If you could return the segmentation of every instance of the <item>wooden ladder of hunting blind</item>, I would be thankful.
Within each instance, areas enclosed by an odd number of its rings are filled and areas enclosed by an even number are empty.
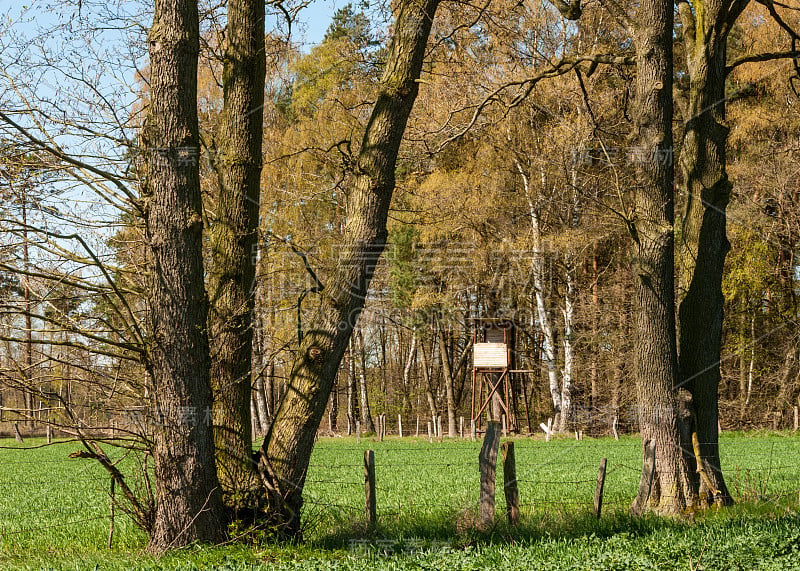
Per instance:
[[[515,352],[516,328],[513,321],[501,318],[475,318],[474,323],[472,389],[471,420],[480,424],[480,417],[485,410],[491,411],[490,405],[496,401],[509,423],[509,432],[519,432],[519,424],[517,416],[517,393],[519,381],[524,385],[525,375],[533,371],[515,368]],[[530,430],[530,416],[527,399],[523,399],[526,409],[528,425]]]

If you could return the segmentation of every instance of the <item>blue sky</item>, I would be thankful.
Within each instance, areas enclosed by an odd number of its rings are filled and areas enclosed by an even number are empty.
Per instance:
[[[300,14],[300,18],[303,22],[306,28],[305,33],[305,42],[312,45],[320,42],[325,32],[331,21],[332,16],[336,9],[342,7],[348,3],[346,0],[317,0],[307,8]]]

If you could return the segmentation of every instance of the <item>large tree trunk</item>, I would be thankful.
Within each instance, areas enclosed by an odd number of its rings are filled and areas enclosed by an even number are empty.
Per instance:
[[[325,409],[333,382],[357,319],[364,304],[375,266],[386,242],[386,221],[394,187],[397,155],[407,121],[418,92],[418,83],[431,26],[439,0],[406,0],[396,4],[396,23],[375,105],[365,131],[354,169],[353,186],[349,193],[342,252],[332,278],[320,296],[317,311],[300,345],[290,376],[290,389],[280,406],[261,450],[260,470],[271,495],[271,508],[289,535],[299,535],[303,485],[316,433]]]
[[[674,281],[674,222],[672,145],[672,80],[673,68],[672,45],[672,2],[667,0],[642,0],[636,18],[634,33],[637,75],[635,83],[635,150],[636,180],[635,216],[629,223],[635,245],[633,265],[637,310],[635,320],[635,367],[640,428],[643,444],[656,443],[655,475],[649,504],[656,512],[678,514],[692,501],[691,478],[682,452],[676,400],[674,391],[677,375]],[[634,505],[634,509],[644,509],[648,485],[643,485]]]
[[[253,295],[262,155],[263,110],[265,77],[264,0],[229,0],[228,4],[223,76],[223,98],[222,131],[217,144],[221,152],[217,160],[221,181],[214,219],[210,229],[211,264],[209,269],[211,357],[212,361],[211,376],[214,395],[213,420],[218,476],[228,505],[235,507],[247,504],[258,480],[252,459],[252,438],[250,417]]]
[[[156,0],[153,24],[149,35],[150,61],[150,108],[142,139],[148,148],[147,185],[144,190],[147,238],[153,265],[150,298],[153,339],[148,355],[153,386],[152,396],[159,426],[154,435],[155,482],[157,501],[148,550],[158,552],[200,541],[217,542],[225,536],[225,528],[221,498],[215,466],[212,430],[204,418],[212,403],[209,373],[209,347],[206,329],[208,306],[204,285],[201,202],[198,162],[199,141],[197,115],[197,63],[199,51],[199,28],[197,2],[190,0]]]
[[[748,2],[725,0],[703,0],[701,13],[697,18],[686,3],[680,5],[690,82],[686,121],[680,162],[687,205],[682,220],[679,262],[679,309],[680,369],[683,386],[691,392],[699,444],[701,468],[706,477],[701,480],[700,498],[705,503],[712,501],[720,505],[733,503],[721,470],[718,442],[718,396],[724,300],[722,285],[725,258],[730,247],[726,234],[726,210],[732,186],[726,172],[726,146],[728,129],[725,125],[726,48],[730,22],[734,22]]]

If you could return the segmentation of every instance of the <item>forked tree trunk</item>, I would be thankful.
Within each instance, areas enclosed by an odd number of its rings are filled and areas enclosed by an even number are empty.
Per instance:
[[[635,320],[635,365],[640,431],[644,445],[656,442],[655,475],[649,506],[659,513],[679,514],[692,500],[690,476],[682,451],[674,389],[677,377],[677,360],[674,283],[674,222],[672,145],[672,83],[673,67],[672,44],[672,2],[668,0],[642,0],[635,17],[634,40],[636,54],[634,159],[636,171],[635,217],[630,222],[630,230],[635,243],[633,267],[637,308]],[[644,507],[646,498],[642,497],[651,487],[643,485],[635,504]]]
[[[692,395],[700,457],[692,460],[701,462],[708,477],[701,480],[700,498],[703,503],[729,504],[733,502],[725,484],[720,462],[718,440],[718,396],[724,301],[722,285],[725,258],[730,247],[726,234],[726,210],[732,186],[726,172],[726,147],[728,131],[725,121],[726,46],[729,29],[748,1],[726,0],[702,0],[702,10],[696,17],[685,2],[679,6],[684,30],[684,39],[690,82],[686,121],[680,160],[687,202],[683,217],[679,254],[679,299],[680,367],[683,385]]]
[[[342,252],[331,279],[320,296],[317,312],[300,345],[290,376],[290,389],[279,408],[261,450],[260,470],[270,494],[270,510],[286,533],[299,536],[303,487],[314,439],[326,406],[331,388],[357,319],[363,306],[376,263],[386,243],[388,210],[395,184],[395,169],[398,152],[407,121],[418,92],[418,83],[431,26],[439,0],[405,0],[395,4],[395,26],[375,104],[366,128],[354,169],[353,186],[349,194]]]
[[[216,210],[209,232],[211,259],[209,271],[211,355],[211,376],[214,395],[213,420],[218,475],[227,504],[236,507],[248,504],[257,486],[257,474],[252,459],[252,439],[250,414],[252,345],[253,337],[252,322],[261,167],[265,70],[264,15],[264,0],[228,0],[226,46],[224,57],[222,127],[217,146],[221,152],[216,160],[221,182]]]
[[[212,402],[209,373],[209,348],[206,330],[208,306],[204,285],[201,202],[198,161],[197,66],[199,50],[199,27],[197,3],[192,0],[156,0],[153,23],[149,36],[150,62],[150,107],[142,139],[147,149],[147,185],[144,191],[147,240],[152,258],[152,277],[150,296],[152,343],[148,353],[152,383],[152,405],[158,417],[158,427],[154,436],[155,483],[157,498],[149,551],[158,552],[200,541],[217,542],[225,536],[225,528],[221,497],[215,466],[211,426],[204,420]]]

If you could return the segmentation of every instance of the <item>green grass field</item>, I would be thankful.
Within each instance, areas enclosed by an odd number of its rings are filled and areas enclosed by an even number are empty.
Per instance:
[[[722,441],[723,465],[738,506],[721,511],[713,510],[688,520],[674,521],[651,517],[631,519],[626,512],[638,484],[641,462],[638,438],[545,441],[521,438],[515,440],[522,518],[519,528],[509,528],[503,521],[502,472],[498,469],[497,527],[487,534],[473,531],[478,497],[478,444],[460,440],[429,444],[427,440],[387,438],[382,444],[366,438],[359,443],[350,438],[320,439],[312,459],[305,495],[305,544],[292,546],[257,543],[186,549],[157,560],[142,553],[147,538],[124,516],[117,514],[112,549],[107,548],[109,524],[109,478],[93,460],[67,458],[79,445],[73,442],[29,450],[16,450],[13,440],[0,441],[0,466],[0,569],[274,569],[402,569],[653,569],[800,569],[800,514],[797,495],[800,484],[800,437],[780,433],[725,434]],[[375,450],[379,527],[368,533],[364,525],[363,450]],[[604,515],[598,522],[590,512],[600,458],[608,457]]]

